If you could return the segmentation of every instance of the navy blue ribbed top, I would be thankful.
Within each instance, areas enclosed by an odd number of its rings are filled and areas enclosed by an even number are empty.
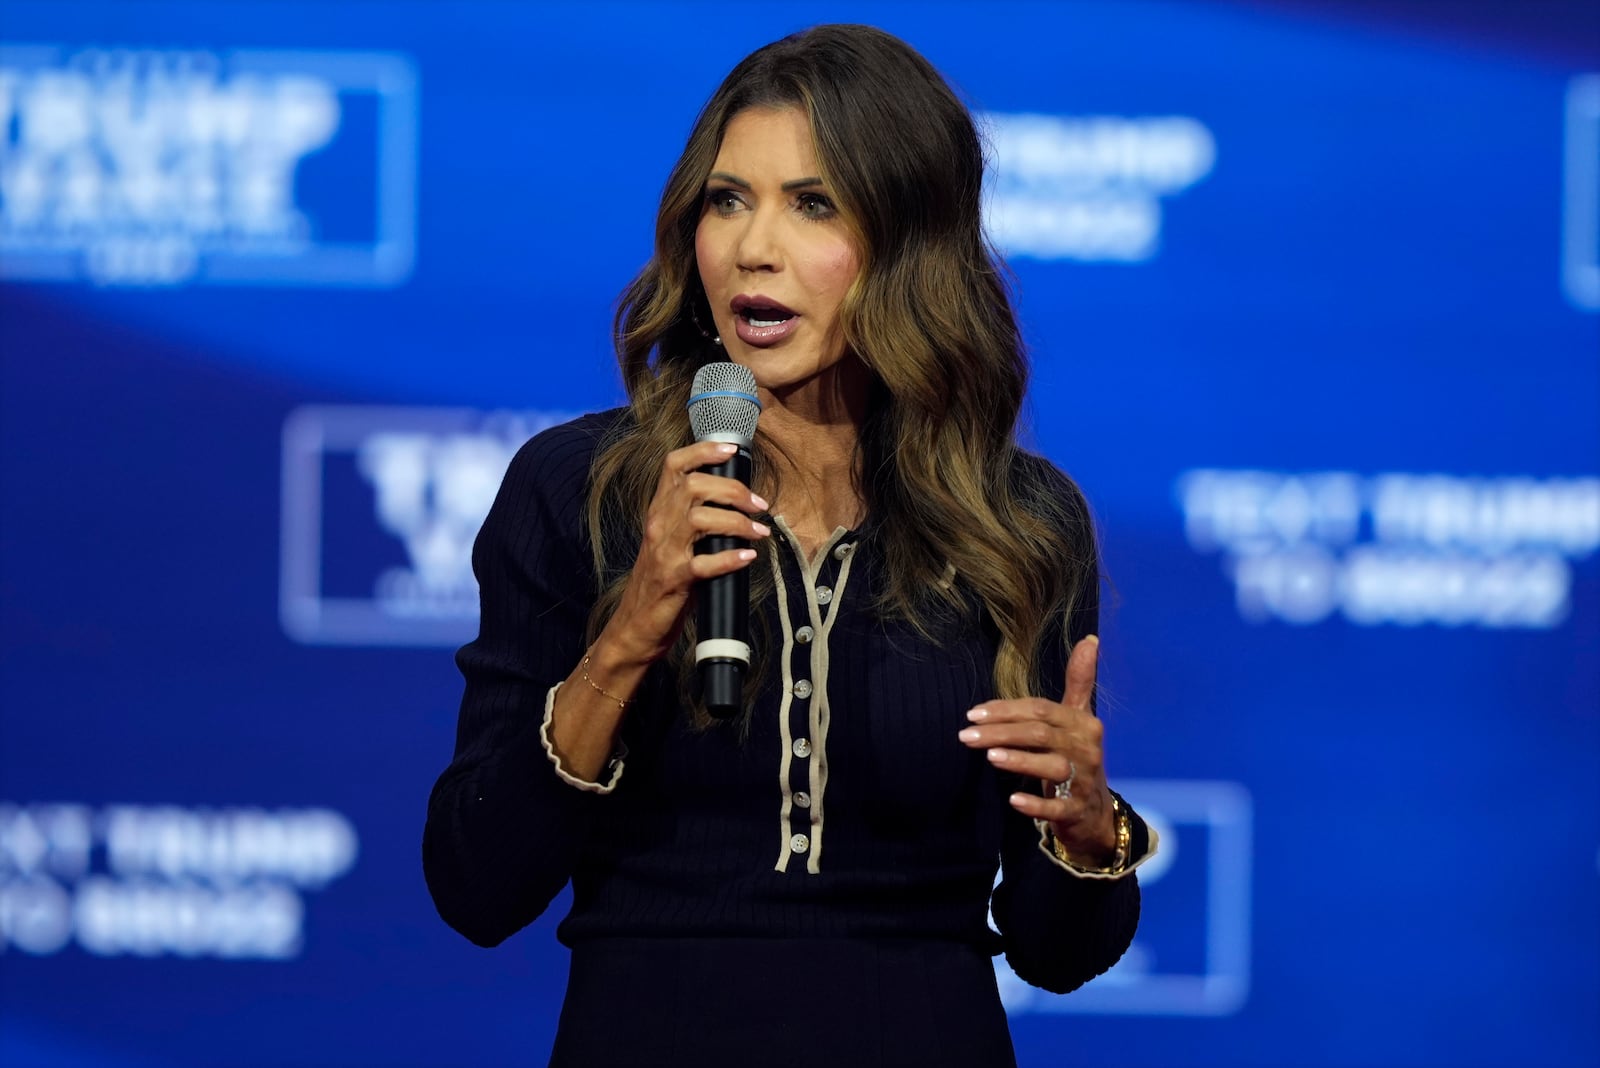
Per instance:
[[[1051,991],[1069,991],[1113,965],[1132,940],[1140,903],[1136,876],[1097,880],[1073,874],[1046,852],[1037,826],[1006,803],[1009,793],[1039,786],[997,768],[957,740],[968,710],[991,696],[997,633],[982,621],[949,621],[935,643],[874,611],[883,562],[869,523],[862,531],[840,530],[808,561],[780,518],[754,566],[774,575],[775,595],[758,607],[766,668],[746,733],[729,724],[696,730],[677,703],[675,674],[658,664],[630,704],[622,728],[625,757],[587,789],[562,774],[540,736],[548,694],[581,661],[596,582],[583,522],[590,465],[598,444],[627,410],[614,410],[550,429],[528,442],[513,460],[473,551],[482,600],[481,632],[456,658],[466,681],[453,760],[432,790],[424,839],[424,870],[440,915],[475,943],[495,945],[537,918],[570,879],[574,902],[557,935],[568,947],[601,937],[909,938],[967,943],[989,954],[1001,952],[1022,979]],[[1097,629],[1097,597],[1093,583],[1065,624],[1073,641]],[[1047,641],[1040,677],[1063,679],[1066,644]],[[1147,851],[1147,830],[1136,820],[1134,857]],[[1057,472],[1063,494],[1078,491]]]

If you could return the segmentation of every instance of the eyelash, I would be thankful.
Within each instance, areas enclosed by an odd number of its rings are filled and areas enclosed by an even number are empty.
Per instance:
[[[707,189],[704,195],[704,202],[708,208],[721,214],[726,214],[732,209],[726,202],[737,199],[737,195],[733,190],[724,188]]]
[[[816,193],[802,193],[797,199],[802,215],[808,219],[817,220],[830,218],[836,213],[836,209],[832,201],[826,196]],[[808,204],[816,204],[824,210],[817,214],[808,214],[805,209]]]
[[[795,202],[801,216],[808,221],[821,221],[832,218],[836,214],[837,210],[831,199],[821,193],[803,192],[797,195]],[[734,190],[726,188],[716,188],[705,191],[704,201],[708,208],[724,215],[728,214],[733,210],[728,200],[736,200],[739,196]],[[811,212],[806,209],[814,205],[821,208],[819,212]]]

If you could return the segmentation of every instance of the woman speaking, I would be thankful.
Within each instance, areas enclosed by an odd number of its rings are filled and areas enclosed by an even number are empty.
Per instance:
[[[432,791],[424,840],[424,871],[441,916],[474,943],[493,946],[532,922],[570,879],[573,905],[557,931],[572,963],[551,1065],[1008,1065],[1015,1059],[990,957],[1001,952],[1021,979],[1051,991],[1068,992],[1112,966],[1130,943],[1140,913],[1135,867],[1154,851],[1154,835],[1106,783],[1101,722],[1094,716],[1098,568],[1089,511],[1072,481],[1014,443],[1027,366],[1006,287],[981,228],[982,147],[970,115],[937,72],[903,41],[865,26],[820,26],[759,49],[732,71],[702,111],[661,197],[652,259],[622,296],[616,349],[630,404],[540,433],[514,458],[473,552],[482,597],[481,634],[457,655],[466,682],[454,758]],[[742,572],[747,583],[751,655],[735,715],[711,715],[694,661],[703,643],[694,607],[712,580]],[[748,371],[760,409],[750,486],[723,473],[739,445],[696,438],[685,411],[701,368],[727,361]]]

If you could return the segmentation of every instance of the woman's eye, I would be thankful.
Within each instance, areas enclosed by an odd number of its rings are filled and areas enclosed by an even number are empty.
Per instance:
[[[726,189],[713,189],[705,192],[705,203],[712,209],[721,214],[729,214],[738,208],[739,204],[737,196],[733,191]]]
[[[814,193],[803,193],[798,199],[799,209],[804,216],[814,219],[821,219],[830,217],[835,213],[835,209],[831,201],[825,195]]]

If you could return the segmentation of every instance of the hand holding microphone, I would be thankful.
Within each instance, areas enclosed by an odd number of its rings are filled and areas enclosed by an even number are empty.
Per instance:
[[[712,577],[702,583],[697,606],[698,639],[695,654],[703,701],[710,714],[723,719],[737,714],[742,705],[742,684],[750,662],[748,603],[749,599],[749,573],[742,568]],[[730,361],[704,365],[695,376],[688,409],[696,440],[735,445],[735,451],[721,462],[702,470],[715,477],[731,479],[748,488],[753,479],[752,443],[760,410],[754,378],[748,369]],[[736,536],[711,534],[697,544],[696,554],[711,555],[748,549],[748,543]]]
[[[750,449],[759,408],[751,372],[732,363],[714,363],[700,369],[691,392],[691,419],[698,441],[668,454],[644,521],[643,538],[622,602],[607,629],[632,660],[653,661],[668,653],[681,631],[689,601],[699,585],[698,648],[708,655],[697,655],[708,708],[717,716],[737,713],[748,651],[748,576],[744,571],[757,554],[747,544],[771,535],[769,528],[750,517],[767,509],[769,503],[749,491]]]

